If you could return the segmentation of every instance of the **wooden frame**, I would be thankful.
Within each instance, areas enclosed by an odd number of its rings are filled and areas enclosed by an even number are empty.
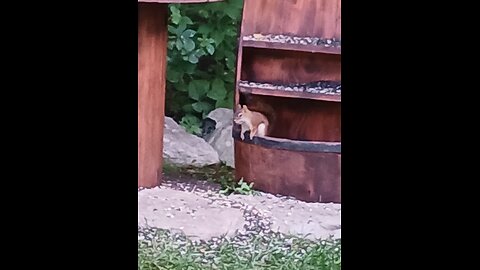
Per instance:
[[[168,16],[167,3],[196,3],[217,2],[223,0],[138,0],[138,112],[138,187],[153,187],[160,184],[162,172],[163,154],[163,135],[164,121],[166,61],[167,47],[167,20]]]

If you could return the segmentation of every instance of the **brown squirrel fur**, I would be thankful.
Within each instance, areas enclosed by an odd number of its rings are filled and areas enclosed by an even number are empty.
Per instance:
[[[242,106],[238,105],[237,110],[235,114],[234,122],[241,125],[241,132],[240,136],[243,141],[245,139],[244,134],[245,131],[250,130],[250,139],[252,140],[255,135],[263,137],[268,135],[269,129],[269,122],[266,116],[261,113],[256,111],[252,111],[245,105]]]

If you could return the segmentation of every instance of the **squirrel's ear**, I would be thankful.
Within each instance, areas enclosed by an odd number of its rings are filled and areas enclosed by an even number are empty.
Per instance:
[[[248,107],[245,105],[243,105],[243,109],[246,111],[249,111]]]
[[[240,104],[237,104],[236,109],[239,110],[242,108]]]

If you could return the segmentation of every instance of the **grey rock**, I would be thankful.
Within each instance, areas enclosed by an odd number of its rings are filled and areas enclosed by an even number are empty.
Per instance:
[[[234,141],[232,136],[233,118],[233,110],[223,108],[219,108],[209,113],[208,117],[216,121],[216,127],[214,131],[206,139],[209,144],[217,151],[220,160],[226,164],[227,166],[234,167]]]
[[[233,114],[233,110],[231,109],[223,108],[219,108],[212,111],[208,114],[208,118],[212,119],[217,122],[216,129],[220,129],[227,126],[232,124]]]
[[[218,154],[213,147],[200,137],[187,133],[184,128],[179,125],[170,117],[165,117],[164,130],[164,136],[163,140],[164,144],[163,155],[164,159],[170,163],[181,166],[190,165],[200,167],[219,163],[220,161]]]

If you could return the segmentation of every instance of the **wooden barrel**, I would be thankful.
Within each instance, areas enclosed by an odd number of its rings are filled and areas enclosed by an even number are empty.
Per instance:
[[[254,137],[252,141],[246,136],[246,140],[241,140],[238,125],[234,129],[236,178],[255,183],[255,188],[276,194],[290,195],[302,200],[320,202],[341,202],[341,71],[340,0],[288,0],[284,1],[268,0],[245,0],[238,53],[235,104],[245,104],[252,110],[264,113],[271,123],[268,137]]]

